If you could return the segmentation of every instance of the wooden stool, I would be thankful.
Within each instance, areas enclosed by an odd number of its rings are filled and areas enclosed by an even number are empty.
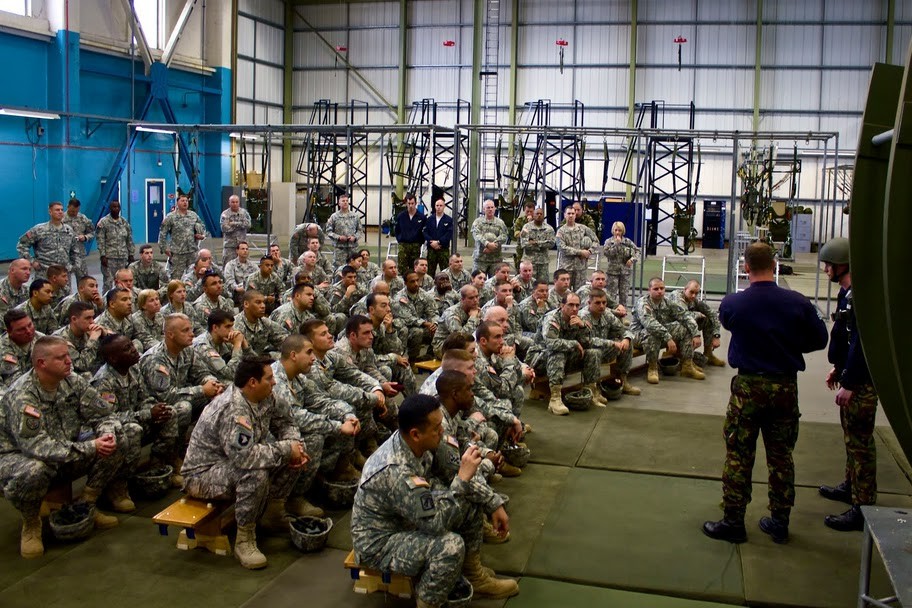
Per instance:
[[[438,369],[441,366],[442,362],[436,359],[421,361],[414,364],[414,367],[419,370],[429,372],[427,373],[432,373]]]
[[[39,515],[42,517],[47,517],[53,511],[61,509],[65,505],[73,502],[72,482],[66,481],[50,487],[41,504]]]
[[[182,526],[176,545],[178,549],[187,550],[199,547],[219,555],[231,555],[231,546],[227,536],[222,532],[234,522],[234,502],[213,502],[187,497],[183,497],[153,517],[153,522],[159,525],[159,533],[164,536],[168,536],[168,525]]]
[[[401,598],[411,598],[413,587],[411,577],[405,575],[390,573],[362,567],[356,563],[353,549],[347,556],[344,562],[344,567],[350,571],[351,578],[354,582],[353,592],[367,594],[377,591],[384,591]]]

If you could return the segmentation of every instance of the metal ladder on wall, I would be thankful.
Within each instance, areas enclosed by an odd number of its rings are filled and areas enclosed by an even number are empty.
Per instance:
[[[484,47],[483,64],[479,76],[482,80],[482,98],[481,116],[483,125],[497,125],[498,82],[498,77],[500,42],[500,0],[487,0],[484,30]],[[495,150],[496,146],[496,135],[492,133],[483,133],[480,139],[480,151],[482,160],[479,184],[482,190],[490,193],[497,185]],[[479,201],[478,210],[481,206]]]

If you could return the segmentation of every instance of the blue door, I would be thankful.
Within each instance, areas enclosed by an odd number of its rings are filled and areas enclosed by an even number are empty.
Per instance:
[[[160,227],[164,218],[164,198],[165,184],[164,180],[158,180],[146,179],[146,208],[147,212],[146,223],[146,242],[151,243],[157,242],[159,237]]]

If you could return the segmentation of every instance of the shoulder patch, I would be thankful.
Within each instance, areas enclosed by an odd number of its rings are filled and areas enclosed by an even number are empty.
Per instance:
[[[237,416],[235,420],[238,425],[248,430],[252,430],[252,425],[249,420],[246,416]]]
[[[560,329],[560,323],[556,321],[553,321],[549,324],[556,329]]]
[[[167,376],[170,376],[170,372],[167,367],[163,365],[159,365],[156,370]]]
[[[3,361],[14,364],[18,363],[18,361],[17,357],[11,354],[7,354],[3,356]]]
[[[294,328],[293,327],[293,324],[290,318],[287,318],[285,321],[286,326],[290,329]]]
[[[108,403],[112,404],[117,401],[116,395],[110,392],[102,392],[98,394],[102,400]]]
[[[409,484],[414,488],[429,488],[430,484],[422,477],[418,476],[412,476],[409,480]]]
[[[212,358],[220,358],[220,356],[218,352],[214,350],[210,350],[209,352],[208,350],[208,355]]]
[[[451,435],[447,435],[446,438],[446,442],[451,446],[458,449],[459,447],[459,443],[457,439]]]
[[[41,413],[38,409],[31,405],[26,404],[23,409],[23,413],[28,416],[35,418],[41,418]]]

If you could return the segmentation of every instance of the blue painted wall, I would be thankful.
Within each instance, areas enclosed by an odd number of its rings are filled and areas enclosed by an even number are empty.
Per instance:
[[[47,204],[53,200],[67,201],[70,191],[75,191],[84,213],[97,220],[101,211],[99,203],[102,179],[107,177],[129,131],[124,123],[72,117],[40,122],[45,132],[39,137],[36,124],[20,117],[0,116],[0,168],[5,188],[0,203],[0,259],[7,260],[17,257],[15,245],[20,235],[37,222],[47,221]],[[0,32],[0,56],[6,57],[6,78],[0,93],[0,104],[44,110],[69,112],[125,119],[136,117],[148,95],[149,84],[141,63],[135,63],[135,74],[130,60],[81,49],[77,33],[59,32],[56,38],[46,41]],[[144,140],[141,136],[120,181],[124,216],[130,219],[137,243],[144,241],[146,233],[145,179],[165,179],[166,193],[175,193],[177,180],[172,135],[147,134]],[[192,124],[229,123],[231,115],[231,75],[228,69],[218,67],[213,75],[171,68],[168,75],[168,98],[179,122]],[[230,141],[226,135],[207,134],[197,141],[199,178],[211,216],[216,222],[221,209],[221,187],[230,183]],[[145,120],[165,122],[160,109],[155,104]],[[192,180],[181,167],[179,182],[181,189],[189,190]]]

